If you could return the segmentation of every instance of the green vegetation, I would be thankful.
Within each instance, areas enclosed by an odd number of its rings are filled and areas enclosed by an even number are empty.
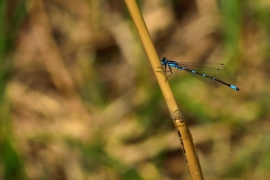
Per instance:
[[[0,179],[6,180],[37,179],[50,179],[54,180],[75,179],[113,180],[190,179],[178,138],[162,95],[123,1],[116,1],[110,4],[106,1],[66,1],[62,0],[36,1],[9,1],[5,0],[0,2],[0,154]],[[242,1],[228,0],[214,1],[206,5],[200,1],[161,1],[139,1],[142,11],[159,55],[178,61],[194,61],[198,62],[213,61],[227,65],[220,78],[239,87],[241,91],[237,92],[225,86],[218,89],[212,88],[184,72],[176,71],[169,79],[172,88],[180,108],[188,123],[196,145],[205,179],[269,179],[270,120],[269,109],[270,96],[268,79],[270,48],[270,7],[267,1]]]

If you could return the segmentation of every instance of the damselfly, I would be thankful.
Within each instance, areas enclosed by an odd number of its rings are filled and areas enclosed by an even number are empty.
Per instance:
[[[224,68],[224,64],[211,62],[206,63],[202,64],[187,62],[178,62],[170,60],[168,60],[164,57],[161,61],[161,65],[162,64],[166,74],[166,72],[170,72],[171,73],[170,75],[165,78],[167,78],[172,75],[172,67],[176,68],[180,70],[184,70],[190,73],[200,80],[209,85],[213,87],[217,88],[223,84],[229,87],[234,90],[239,91],[239,88],[231,84],[229,84],[219,79],[215,78],[215,76],[217,76],[221,73],[223,68]],[[168,67],[169,71],[166,71]]]

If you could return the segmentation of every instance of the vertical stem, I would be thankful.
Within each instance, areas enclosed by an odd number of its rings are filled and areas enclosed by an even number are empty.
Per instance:
[[[163,70],[163,69],[155,49],[149,33],[146,26],[135,0],[125,0],[125,2],[135,25],[138,33],[150,62],[166,102],[172,119],[173,119],[176,128],[179,134],[180,141],[182,145],[183,152],[187,162],[192,179],[197,180],[202,180],[203,178],[201,169],[199,163],[198,157],[193,144],[191,135],[186,125],[185,120],[180,111],[176,102],[175,98],[168,81],[165,82],[165,75],[157,71]]]
[[[166,78],[163,73],[157,72],[162,70],[164,70],[163,69],[156,51],[155,49],[149,33],[146,26],[141,14],[135,1],[136,0],[125,0],[126,3],[139,35],[145,50],[150,62],[162,92],[170,112],[172,119],[181,119],[181,121],[185,121],[184,120],[179,109],[172,91],[168,81],[165,82],[165,78]]]

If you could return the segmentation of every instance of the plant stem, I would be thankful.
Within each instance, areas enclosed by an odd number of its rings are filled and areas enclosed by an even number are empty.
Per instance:
[[[172,119],[178,132],[180,141],[182,145],[182,147],[187,164],[189,168],[192,179],[197,180],[202,180],[203,178],[201,169],[199,164],[199,160],[193,144],[191,135],[187,127],[185,120],[180,111],[168,81],[165,82],[166,76],[164,76],[165,72],[161,73],[157,71],[163,70],[162,66],[159,59],[148,31],[142,16],[137,5],[135,0],[124,0],[127,6],[136,28],[145,50],[150,62],[166,102]]]

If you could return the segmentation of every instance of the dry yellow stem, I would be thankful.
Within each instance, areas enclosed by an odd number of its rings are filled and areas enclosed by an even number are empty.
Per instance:
[[[173,119],[174,123],[179,135],[180,141],[182,145],[183,150],[190,172],[191,176],[193,180],[202,180],[203,178],[201,169],[199,163],[198,157],[194,147],[191,135],[186,125],[184,118],[181,113],[179,109],[172,91],[168,81],[165,82],[165,77],[162,73],[158,72],[162,66],[159,59],[148,31],[142,16],[137,5],[135,0],[124,0],[127,6],[136,28],[150,62],[164,97],[166,102],[172,119]]]

